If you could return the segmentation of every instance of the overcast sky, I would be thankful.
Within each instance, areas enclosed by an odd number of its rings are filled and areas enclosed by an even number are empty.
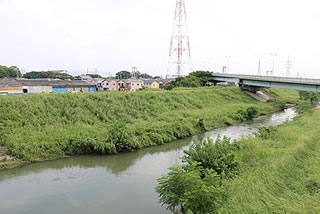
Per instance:
[[[89,68],[97,68],[104,77],[122,70],[129,70],[133,67],[138,67],[139,71],[149,73],[153,75],[165,75],[167,70],[169,46],[172,29],[175,0],[0,0],[0,64],[9,66],[16,65],[25,71],[36,70],[66,69],[76,74],[84,73]],[[186,0],[187,13],[192,59],[193,70],[211,70],[220,72],[222,67],[226,64],[226,56],[231,56],[230,63],[230,73],[257,74],[258,68],[258,61],[261,60],[261,69],[263,73],[271,69],[272,63],[271,53],[277,53],[275,75],[282,76],[286,75],[285,62],[289,56],[292,61],[292,76],[297,76],[298,71],[302,77],[320,77],[320,0]]]

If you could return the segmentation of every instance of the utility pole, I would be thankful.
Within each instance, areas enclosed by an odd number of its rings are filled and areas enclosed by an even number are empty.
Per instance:
[[[291,62],[290,57],[288,57],[286,64],[286,77],[290,77],[291,75],[292,61]]]
[[[259,59],[258,66],[258,75],[261,75],[261,61]]]
[[[139,72],[137,67],[132,67],[132,72],[131,73],[134,78],[138,78]]]
[[[185,0],[176,0],[176,7],[175,11],[174,18],[173,30],[171,39],[169,55],[168,69],[167,74],[175,74],[176,76],[180,76],[191,71],[191,55],[189,39],[187,26],[186,11],[185,4]]]
[[[230,66],[230,60],[231,56],[226,56],[227,65],[226,66],[226,73],[230,73],[230,69],[229,64]]]
[[[271,76],[274,76],[275,70],[275,57],[278,55],[274,53],[271,53],[272,59],[272,69]]]
[[[226,70],[227,72],[227,67],[225,66],[223,66],[222,69],[222,73],[227,73]]]

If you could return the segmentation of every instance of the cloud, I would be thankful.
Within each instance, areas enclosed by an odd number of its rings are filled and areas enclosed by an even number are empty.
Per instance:
[[[139,67],[141,71],[164,75],[166,71],[175,2],[171,0],[154,1],[146,0],[67,0],[0,0],[0,24],[4,30],[0,36],[1,47],[7,51],[0,53],[1,64],[15,65],[28,70],[43,70],[59,68],[69,69],[75,72],[85,71],[87,67],[97,67],[105,74],[112,73],[135,66]],[[240,73],[257,73],[257,60],[262,59],[266,71],[270,66],[270,52],[278,53],[277,61],[278,75],[285,74],[284,63],[289,54],[294,61],[294,70],[303,70],[307,67],[306,76],[319,76],[320,63],[318,59],[320,55],[320,44],[318,40],[320,32],[317,26],[320,20],[316,0],[295,1],[283,0],[270,0],[266,1],[258,0],[227,0],[221,1],[204,0],[194,1],[186,0],[188,25],[190,38],[193,64],[195,69],[215,68],[219,72],[226,62],[225,55],[231,55],[232,71]],[[208,58],[212,66],[205,65]]]

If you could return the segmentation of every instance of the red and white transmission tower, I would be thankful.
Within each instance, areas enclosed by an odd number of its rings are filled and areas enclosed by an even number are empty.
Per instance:
[[[176,7],[175,11],[174,20],[173,31],[171,40],[169,56],[168,71],[167,75],[181,76],[191,73],[191,56],[189,39],[187,25],[186,13],[185,4],[185,0],[176,0]]]

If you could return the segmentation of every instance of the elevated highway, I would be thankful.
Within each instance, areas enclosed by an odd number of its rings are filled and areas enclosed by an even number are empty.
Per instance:
[[[320,79],[295,78],[283,77],[260,76],[250,75],[238,75],[232,74],[212,73],[213,81],[216,82],[231,82],[235,83],[244,88],[251,91],[258,91],[262,88],[275,88],[290,89],[303,91],[320,92]]]

